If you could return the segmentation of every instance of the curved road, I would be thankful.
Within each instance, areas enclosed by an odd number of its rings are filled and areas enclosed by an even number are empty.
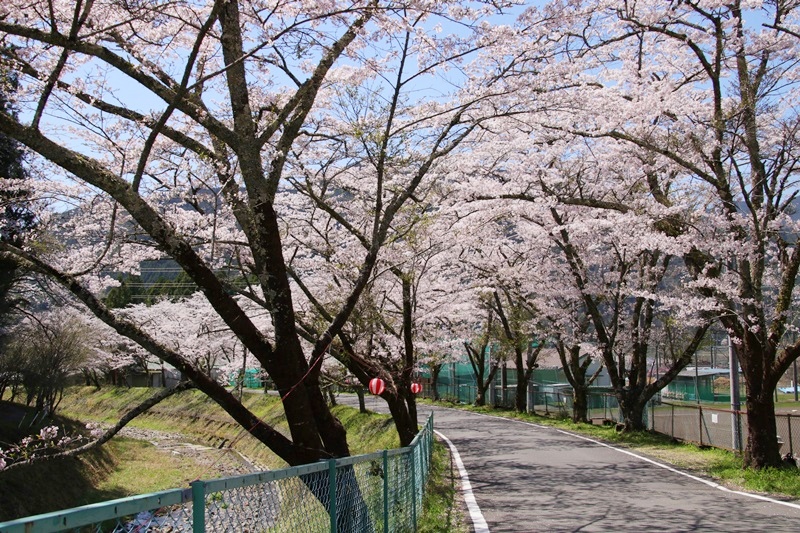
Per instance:
[[[552,428],[452,409],[420,405],[420,421],[433,409],[436,429],[455,445],[466,469],[475,499],[490,532],[800,532],[800,502],[778,502],[765,498],[728,491],[709,481],[696,478],[637,455]],[[384,402],[369,398],[366,406],[372,410],[386,412]],[[478,516],[476,531],[485,531]]]

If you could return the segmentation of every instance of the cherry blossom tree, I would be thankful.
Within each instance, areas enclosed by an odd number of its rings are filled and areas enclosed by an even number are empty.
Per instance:
[[[526,266],[505,274],[507,287],[528,300],[527,307],[548,321],[553,334],[577,350],[589,334],[609,374],[627,429],[644,428],[643,410],[650,398],[689,363],[710,322],[715,305],[688,292],[690,276],[677,259],[690,251],[696,234],[667,235],[663,230],[679,215],[691,214],[694,204],[677,193],[670,198],[673,204],[665,205],[655,200],[643,184],[664,174],[663,185],[669,191],[670,166],[650,168],[641,162],[644,154],[613,141],[588,139],[555,129],[547,122],[541,127],[536,120],[548,121],[558,114],[555,104],[544,102],[554,110],[529,114],[525,121],[500,119],[490,127],[493,142],[481,152],[472,153],[474,167],[465,171],[471,178],[464,192],[467,205],[473,206],[472,227],[489,228],[491,220],[499,230],[493,242],[502,243],[493,272],[502,271],[502,259]],[[681,317],[689,335],[675,353],[670,370],[651,383],[648,376],[648,349],[665,316]],[[573,377],[580,374],[580,367],[572,365]]]
[[[493,349],[492,341],[496,332],[495,319],[495,313],[491,306],[484,303],[484,314],[485,318],[477,335],[464,341],[463,346],[476,379],[476,395],[474,405],[479,406],[486,405],[486,394],[498,371],[503,354],[499,349]]]
[[[517,412],[525,412],[527,408],[527,390],[539,355],[545,346],[544,339],[549,333],[549,326],[537,307],[540,290],[531,281],[531,277],[537,277],[539,255],[530,242],[522,240],[510,224],[487,221],[474,244],[466,249],[462,257],[470,269],[476,285],[484,290],[482,302],[490,311],[486,319],[486,337],[480,345],[487,341],[506,366],[510,360],[516,370],[516,380],[514,405]],[[475,346],[465,346],[480,386],[484,390],[494,378],[493,371],[487,380],[482,380],[478,370],[479,355]],[[502,217],[503,209],[497,210],[490,208],[489,215]],[[475,231],[472,227],[473,220],[465,229]]]
[[[795,2],[715,2],[691,0],[680,2],[575,2],[553,4],[567,22],[554,37],[580,77],[574,90],[561,93],[564,109],[571,109],[570,122],[549,121],[554,130],[596,138],[604,137],[637,148],[647,166],[672,166],[671,174],[651,174],[645,184],[652,198],[668,209],[675,205],[674,192],[690,189],[697,199],[695,216],[665,218],[660,229],[670,235],[686,235],[698,227],[703,235],[682,257],[695,279],[696,292],[713,301],[734,346],[748,388],[747,405],[748,429],[746,463],[754,468],[780,465],[773,395],[778,380],[800,353],[800,343],[785,340],[794,329],[795,287],[800,260],[796,221],[798,101],[797,41],[793,31],[800,16]],[[671,175],[672,190],[664,178]]]
[[[179,2],[167,4],[5,3],[0,11],[3,63],[20,76],[19,117],[0,112],[0,132],[19,141],[40,157],[34,162],[39,192],[75,209],[67,215],[51,216],[65,231],[47,246],[3,249],[26,265],[59,281],[108,325],[179,370],[247,430],[291,465],[349,455],[345,432],[326,404],[317,375],[329,348],[349,345],[343,330],[369,286],[382,249],[394,236],[397,215],[422,192],[438,165],[471,131],[470,101],[450,103],[446,92],[431,95],[427,80],[463,76],[458,63],[469,59],[474,22],[495,6],[450,4],[386,4],[372,0],[358,3]],[[136,273],[141,260],[171,257],[197,286],[220,320],[275,382],[283,401],[290,435],[281,434],[252,413],[179,346],[170,345],[129,314],[108,310],[97,296],[115,283],[109,272]],[[320,258],[306,246],[294,248],[302,231],[297,221],[334,225],[355,247],[337,239],[332,250],[344,249],[349,282],[329,301],[303,278],[302,259]],[[361,115],[347,118],[339,102],[351,93],[366,95],[374,102]],[[437,33],[436,16],[459,26],[455,35]],[[244,289],[219,272],[240,267]],[[313,308],[319,320],[304,320],[303,312]],[[257,312],[244,306],[237,294],[258,306]],[[309,207],[329,217],[329,223],[315,218]],[[258,317],[267,316],[268,327],[261,327]],[[367,364],[357,376],[367,378]]]

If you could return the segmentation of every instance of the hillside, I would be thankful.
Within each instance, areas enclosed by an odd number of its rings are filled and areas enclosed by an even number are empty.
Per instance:
[[[197,391],[189,391],[168,399],[130,424],[127,433],[147,440],[139,440],[117,436],[99,451],[76,458],[50,461],[0,473],[0,521],[111,499],[187,485],[192,479],[207,479],[238,473],[252,462],[259,468],[281,468],[285,464],[239,427],[219,407]],[[90,421],[111,424],[123,412],[150,396],[154,391],[144,388],[127,389],[76,387],[68,390],[61,404],[58,424],[72,433]],[[340,406],[333,409],[346,427],[353,455],[398,446],[398,439],[390,418],[385,415],[358,413],[356,409]],[[252,394],[245,397],[247,406],[265,420],[285,430],[280,402],[275,396]],[[0,431],[0,442],[20,438],[14,432],[17,423],[6,423]],[[13,413],[16,421],[24,410],[19,406],[1,402],[0,413]],[[165,446],[163,440],[174,441]]]

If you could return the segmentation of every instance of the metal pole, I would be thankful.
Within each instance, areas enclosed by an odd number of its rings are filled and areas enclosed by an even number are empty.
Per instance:
[[[389,479],[388,456],[388,450],[383,450],[383,469],[384,477],[383,481],[384,497],[383,505],[384,517],[384,533],[389,533]]]
[[[653,431],[655,430],[655,403],[654,399],[651,398],[650,403],[651,409],[650,424],[650,430]]]
[[[194,533],[205,533],[205,482],[200,480],[191,483],[192,495],[192,505],[193,519],[192,528]]]
[[[330,526],[330,533],[337,533],[337,500],[336,459],[330,459],[328,463],[329,467],[329,504]]]
[[[794,396],[795,402],[798,402],[798,383],[797,385],[798,377],[797,365],[797,361],[796,358],[793,362],[793,378]]]
[[[528,413],[535,413],[534,396],[533,390],[534,386],[533,379],[528,383],[527,390],[527,405],[526,409]]]
[[[698,358],[698,353],[695,349],[695,391],[696,401],[699,405],[700,402],[699,385],[699,381]]]
[[[711,335],[711,368],[715,368],[718,366],[716,365],[717,357],[716,359],[717,337],[712,330]]]
[[[660,365],[659,354],[658,347],[659,349],[659,344],[660,343],[656,342],[655,347],[656,375],[656,380],[657,382],[660,377]],[[659,390],[659,394],[660,396],[660,392]]]
[[[671,436],[674,440],[675,432],[675,419],[674,408],[675,408],[674,404],[671,404]]]
[[[416,461],[414,449],[412,449],[410,453],[411,467],[411,475],[412,489],[411,493],[412,499],[412,515],[413,531],[417,532],[417,488]]]
[[[507,363],[505,360],[502,362],[501,373],[501,381],[502,407],[504,408],[508,407],[507,396],[508,381],[507,376]]]
[[[729,374],[731,386],[732,431],[733,449],[736,451],[741,451],[741,439],[739,423],[740,400],[739,381],[739,366],[733,345],[729,334],[728,338],[729,364]]]
[[[452,361],[450,370],[451,378],[451,397],[461,400],[458,395],[458,390],[456,382],[456,363]]]

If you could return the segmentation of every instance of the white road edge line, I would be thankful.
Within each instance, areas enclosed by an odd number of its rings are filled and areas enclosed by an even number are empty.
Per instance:
[[[472,413],[484,416],[516,422],[542,429],[553,429],[558,432],[590,442],[642,460],[660,468],[667,470],[722,491],[758,500],[785,506],[796,509],[800,509],[800,504],[779,500],[756,494],[733,490],[712,481],[706,480],[670,466],[632,452],[585,436],[547,426],[519,420],[480,413]]]
[[[472,521],[475,533],[489,533],[489,528],[478,505],[471,487],[468,474],[456,447],[448,438],[438,431],[434,433],[444,440],[450,449],[461,478],[461,490]]]

